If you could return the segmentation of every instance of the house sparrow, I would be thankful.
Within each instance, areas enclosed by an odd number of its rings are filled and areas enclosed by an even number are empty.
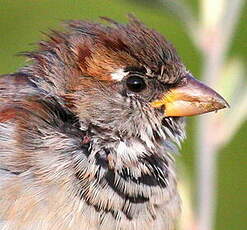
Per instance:
[[[130,17],[128,25],[120,24],[110,19],[104,18],[108,24],[103,24],[84,21],[69,21],[67,32],[51,32],[47,41],[40,42],[38,50],[24,54],[33,61],[15,73],[6,75],[0,77],[0,215],[2,229],[7,230],[162,230],[173,230],[180,211],[180,200],[177,190],[173,155],[177,150],[177,146],[184,137],[184,117],[218,110],[226,107],[227,103],[219,94],[195,79],[182,63],[173,46],[162,36],[153,30],[149,29],[134,17]]]

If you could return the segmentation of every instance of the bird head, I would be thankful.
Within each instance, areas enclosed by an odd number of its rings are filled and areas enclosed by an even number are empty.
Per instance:
[[[34,60],[33,64],[21,69],[37,87],[54,99],[61,105],[67,109],[78,119],[81,129],[92,130],[92,137],[94,143],[92,152],[96,154],[99,149],[106,149],[112,154],[102,154],[109,167],[122,170],[123,165],[127,167],[137,164],[143,155],[162,155],[160,149],[165,142],[168,147],[175,143],[179,143],[184,137],[184,116],[188,116],[205,113],[225,108],[228,104],[219,94],[194,78],[181,61],[176,52],[175,48],[161,35],[155,31],[148,28],[138,20],[131,16],[129,24],[120,24],[108,18],[103,18],[108,24],[103,24],[84,21],[71,21],[67,23],[69,29],[66,33],[53,31],[49,36],[49,40],[40,42],[40,50],[26,54]],[[172,151],[169,147],[166,152]]]
[[[16,173],[29,173],[31,178],[35,177],[36,187],[40,187],[42,195],[48,184],[59,185],[59,191],[65,186],[71,200],[79,198],[81,202],[73,211],[85,206],[83,213],[87,216],[97,216],[98,226],[105,225],[100,229],[115,229],[115,225],[125,227],[127,222],[132,230],[132,218],[141,221],[135,223],[149,223],[151,218],[161,229],[169,229],[179,211],[179,200],[176,190],[176,182],[173,158],[171,153],[176,151],[175,143],[179,143],[184,137],[184,117],[215,111],[226,107],[227,103],[219,94],[194,78],[181,61],[172,45],[160,34],[148,28],[134,17],[130,17],[129,24],[123,25],[105,17],[106,24],[83,21],[68,21],[68,31],[62,32],[54,31],[48,35],[50,39],[40,42],[38,51],[26,53],[28,57],[32,59],[32,63],[22,68],[16,73],[0,79],[0,91],[2,103],[0,110],[0,126],[0,145],[4,150],[3,163],[5,168]],[[114,223],[110,228],[108,224],[109,220]]]
[[[69,33],[54,32],[49,35],[50,40],[40,44],[41,51],[27,54],[36,61],[31,67],[26,68],[31,75],[36,76],[33,81],[43,89],[56,96],[64,99],[63,103],[73,111],[83,121],[117,132],[121,136],[142,135],[141,131],[153,135],[152,131],[165,124],[174,123],[174,133],[180,133],[176,124],[180,122],[182,117],[205,113],[225,108],[228,104],[219,94],[194,78],[185,67],[178,56],[174,47],[161,35],[155,31],[148,28],[131,15],[129,24],[124,25],[107,18],[103,18],[109,25],[82,21],[68,21]]]

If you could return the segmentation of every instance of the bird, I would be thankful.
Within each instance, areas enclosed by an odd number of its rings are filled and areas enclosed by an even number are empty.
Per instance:
[[[123,24],[106,17],[102,18],[103,22],[96,22],[88,20],[67,20],[64,31],[51,30],[42,41],[38,43],[36,50],[22,54],[27,57],[27,64],[15,72],[0,76],[0,226],[6,230],[173,230],[177,224],[181,209],[181,202],[177,186],[176,169],[174,156],[179,150],[180,144],[185,137],[185,117],[219,110],[228,107],[226,100],[215,91],[195,78],[185,66],[173,46],[163,35],[148,27],[134,16],[129,16],[128,22]]]

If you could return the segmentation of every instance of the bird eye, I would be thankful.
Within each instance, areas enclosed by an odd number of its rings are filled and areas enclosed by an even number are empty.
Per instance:
[[[137,75],[133,75],[127,78],[129,79],[126,80],[126,84],[129,89],[130,90],[134,92],[139,92],[146,88],[146,84],[142,77],[141,77]]]

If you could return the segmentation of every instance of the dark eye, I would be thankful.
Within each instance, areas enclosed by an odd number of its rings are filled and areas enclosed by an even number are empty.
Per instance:
[[[134,92],[139,92],[146,88],[146,84],[142,77],[141,77],[137,75],[132,75],[131,77],[130,75],[126,81],[126,84],[129,89],[130,90]]]

